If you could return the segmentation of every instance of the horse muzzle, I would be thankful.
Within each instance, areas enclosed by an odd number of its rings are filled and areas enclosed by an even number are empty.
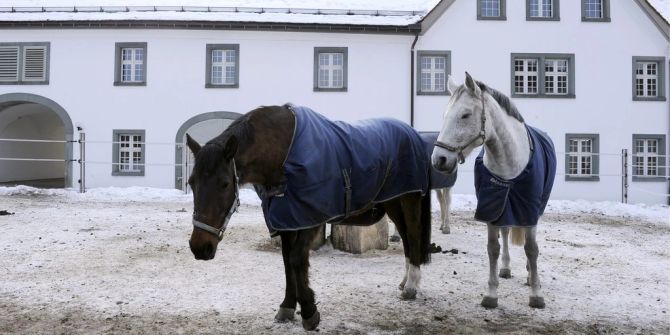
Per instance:
[[[445,154],[438,152],[437,153],[435,149],[431,157],[432,162],[432,166],[437,170],[441,172],[446,174],[450,174],[454,173],[457,168],[457,164],[459,160],[456,154]]]

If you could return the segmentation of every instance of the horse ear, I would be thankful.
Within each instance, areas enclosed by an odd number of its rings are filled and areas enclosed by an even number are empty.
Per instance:
[[[230,136],[226,142],[224,146],[224,158],[228,160],[232,159],[236,153],[238,148],[238,140],[236,136]]]
[[[448,78],[447,87],[450,94],[452,95],[455,93],[459,86],[454,80],[452,75],[449,75]]]
[[[201,148],[201,145],[196,141],[193,138],[192,139],[188,133],[186,135],[187,145],[194,155],[197,155]]]
[[[481,94],[481,90],[480,88],[475,81],[470,75],[467,71],[465,72],[466,76],[465,85],[475,96],[479,97]]]

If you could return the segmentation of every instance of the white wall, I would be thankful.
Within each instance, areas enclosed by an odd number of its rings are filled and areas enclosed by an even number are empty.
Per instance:
[[[64,140],[64,127],[57,115],[46,108],[35,104],[24,104],[5,109],[0,114],[0,138],[11,139],[27,139]],[[43,179],[64,178],[65,162],[44,162],[10,161],[0,160],[0,182]],[[65,159],[65,145],[61,143],[42,143],[8,142],[0,141],[0,157],[7,158]]]
[[[631,154],[632,134],[668,134],[668,102],[632,102],[632,56],[665,56],[667,61],[670,57],[668,42],[652,22],[634,1],[611,1],[611,23],[581,23],[580,1],[560,1],[560,22],[526,21],[525,1],[507,1],[507,21],[477,21],[476,16],[476,1],[458,1],[454,3],[425,35],[419,38],[416,50],[451,50],[453,73],[458,82],[463,82],[465,70],[478,79],[506,94],[510,95],[510,53],[570,53],[575,55],[576,99],[517,98],[513,99],[527,123],[547,131],[554,141],[557,152],[565,153],[565,133],[600,133],[600,152],[618,154],[626,147]],[[557,199],[620,200],[621,178],[613,175],[620,174],[620,156],[601,156],[599,182],[565,181],[564,155],[559,156],[557,182],[551,197]],[[444,96],[416,96],[417,123],[418,130],[439,130],[441,119],[449,98]],[[666,203],[666,198],[632,190],[636,188],[656,193],[667,193],[665,182],[631,182],[631,201]],[[456,189],[458,193],[472,193],[474,189],[472,175],[473,156],[461,168]],[[668,75],[666,62],[666,89]]]
[[[147,142],[173,143],[178,128],[188,119],[199,114],[215,111],[244,113],[261,105],[282,104],[288,102],[309,106],[331,118],[351,121],[365,118],[387,116],[409,122],[410,48],[413,36],[386,35],[219,31],[179,30],[42,30],[27,29],[23,30],[2,30],[1,42],[47,41],[51,43],[50,85],[0,86],[0,93],[26,92],[43,96],[55,101],[67,111],[75,125],[82,126],[87,134],[87,141],[112,141],[112,129],[145,129]],[[150,164],[174,164],[174,145],[150,144],[146,148],[147,165],[144,177],[112,176],[111,164],[96,162],[112,162],[112,144],[87,143],[87,187],[139,185],[170,188],[174,186],[174,166],[154,166]],[[313,68],[314,48],[324,46],[348,47],[348,92],[313,92]],[[240,89],[205,89],[206,44],[231,43],[240,44]],[[147,42],[147,87],[113,87],[115,42]],[[78,179],[78,170],[75,163],[73,181]]]

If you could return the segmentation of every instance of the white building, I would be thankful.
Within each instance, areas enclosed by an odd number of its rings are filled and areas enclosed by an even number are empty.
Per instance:
[[[668,97],[668,60],[670,56],[669,0],[343,0],[321,1],[276,0],[220,1],[188,0],[6,0],[0,3],[0,139],[14,138],[77,141],[80,128],[86,133],[86,187],[141,185],[182,188],[187,156],[180,145],[187,131],[203,142],[219,133],[232,119],[258,106],[291,102],[309,106],[333,119],[352,120],[382,116],[393,117],[414,125],[420,131],[438,131],[449,96],[444,92],[446,75],[453,73],[461,81],[465,71],[512,97],[528,123],[549,132],[559,153],[559,168],[553,199],[621,200],[622,190],[622,149],[628,150],[628,195],[631,202],[666,203],[670,121]],[[67,186],[79,187],[79,143],[0,142],[0,158],[53,158],[62,162],[0,160],[0,182],[47,180]],[[471,159],[460,170],[455,193],[473,193]]]

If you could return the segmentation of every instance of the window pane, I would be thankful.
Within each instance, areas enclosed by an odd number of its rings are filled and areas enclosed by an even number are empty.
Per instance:
[[[582,0],[585,1],[585,16],[586,18],[597,19],[603,18],[603,0]]]

